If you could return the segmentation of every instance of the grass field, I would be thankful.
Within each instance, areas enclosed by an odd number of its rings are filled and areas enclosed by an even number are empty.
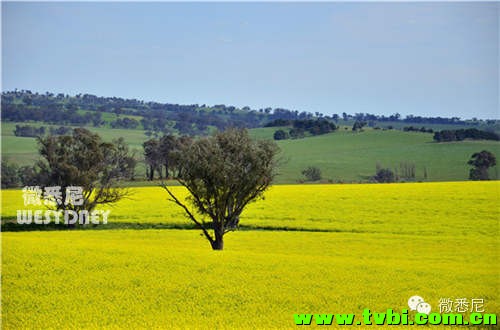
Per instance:
[[[29,125],[37,127],[43,126],[48,127],[59,127],[62,125],[54,125],[35,122],[31,123],[15,123],[7,122],[9,123],[2,122],[2,139],[4,142],[6,138],[11,137],[8,141],[14,141],[16,144],[8,145],[2,145],[2,151],[4,155],[8,155],[11,153],[15,153],[21,151],[17,149],[21,149],[25,152],[36,154],[36,147],[35,138],[25,137],[16,137],[14,134],[15,125],[20,125],[24,126]],[[142,143],[148,139],[144,130],[118,129],[114,129],[103,127],[86,127],[87,129],[100,135],[104,140],[109,141],[122,137],[126,138],[126,142],[131,148],[136,149],[142,148]],[[17,148],[12,146],[17,146],[18,141],[22,144]],[[21,141],[30,141],[30,144],[23,143]]]
[[[487,313],[499,313],[500,270],[498,260],[499,226],[499,182],[455,182],[376,185],[315,185],[273,186],[264,200],[253,203],[241,219],[242,223],[251,226],[244,230],[227,234],[224,252],[213,252],[197,230],[92,230],[17,232],[2,233],[2,299],[3,327],[7,329],[28,328],[277,328],[293,328],[293,313],[360,313],[365,308],[381,312],[391,307],[397,311],[407,307],[407,299],[414,294],[422,295],[435,311],[440,298],[483,298]],[[122,202],[113,209],[110,222],[153,222],[188,223],[172,203],[165,203],[166,194],[156,188],[134,188],[134,200]],[[9,218],[23,204],[20,190],[2,191],[3,216]],[[301,231],[282,231],[286,228]],[[174,188],[181,195],[182,188]]]
[[[397,170],[401,162],[411,162],[416,165],[416,181],[459,181],[468,179],[469,167],[466,163],[473,153],[485,150],[493,152],[500,160],[500,143],[493,141],[467,141],[451,143],[433,143],[432,134],[396,131],[392,130],[386,131],[367,130],[361,133],[354,133],[350,131],[342,131],[325,135],[295,140],[277,141],[282,150],[281,157],[282,161],[276,183],[296,183],[303,178],[301,171],[309,166],[316,166],[321,169],[324,180],[351,182],[367,182],[375,173],[377,164]],[[2,155],[4,159],[24,165],[32,164],[38,157],[36,153],[36,143],[34,138],[17,137],[12,134],[16,123],[2,123]],[[143,156],[142,144],[147,138],[143,130],[132,130],[101,128],[89,128],[108,141],[123,136],[139,159]],[[271,139],[276,128],[260,128],[250,130],[250,134],[256,138],[267,138]],[[140,161],[136,172],[140,181],[145,172],[144,164]],[[498,167],[491,169],[490,174],[492,178],[499,178]],[[427,178],[424,177],[424,167],[427,172]]]
[[[2,148],[2,158],[14,163],[21,165],[32,165],[39,157],[37,151],[37,144],[35,138],[27,137],[18,137],[13,134],[16,124],[23,125],[31,125],[37,127],[43,126],[48,127],[60,127],[60,125],[53,125],[41,123],[9,123],[1,122],[2,132],[1,140]],[[130,148],[136,152],[137,158],[142,159],[143,150],[142,143],[147,140],[144,130],[114,129],[103,127],[87,127],[87,129],[100,135],[107,142],[120,137],[126,137],[126,141]],[[145,169],[143,163],[138,163],[137,170],[138,175],[144,175]]]
[[[500,143],[493,141],[467,141],[451,143],[433,143],[432,134],[395,131],[380,131],[368,130],[359,134],[347,131],[296,140],[279,141],[285,163],[280,169],[279,182],[295,182],[301,177],[300,172],[308,166],[316,166],[320,168],[324,179],[348,182],[366,181],[375,174],[377,163],[384,167],[398,169],[401,162],[410,162],[416,165],[416,179],[427,181],[451,181],[464,180],[468,178],[469,166],[466,164],[472,153],[487,149],[500,158]],[[498,178],[497,170],[493,169],[490,174],[492,178]],[[427,171],[427,179],[424,178],[424,167]]]

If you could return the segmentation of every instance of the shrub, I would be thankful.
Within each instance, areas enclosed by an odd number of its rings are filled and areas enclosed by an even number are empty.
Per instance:
[[[378,169],[376,174],[373,178],[376,182],[381,183],[386,183],[395,182],[396,180],[396,176],[394,172],[391,169],[387,168],[381,168],[383,169]]]
[[[316,181],[321,180],[322,176],[321,174],[321,170],[319,168],[312,166],[310,166],[302,171],[302,174],[306,177],[307,181]]]
[[[1,166],[1,187],[4,188],[17,187],[19,184],[18,169],[17,165],[8,163],[4,160],[3,159]]]
[[[290,130],[289,134],[292,139],[304,138],[304,130],[300,128],[294,128]]]
[[[289,134],[283,130],[280,129],[280,130],[275,131],[274,136],[274,140],[284,140],[289,138]]]

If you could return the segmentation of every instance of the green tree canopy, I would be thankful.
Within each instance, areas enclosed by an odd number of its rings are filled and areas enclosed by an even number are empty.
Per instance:
[[[62,187],[75,186],[83,188],[83,205],[68,204],[70,205],[59,204],[55,206],[57,209],[86,210],[90,212],[98,205],[103,204],[114,203],[128,195],[128,189],[118,187],[119,181],[130,177],[133,173],[136,163],[122,137],[110,143],[102,141],[100,136],[82,128],[76,128],[71,135],[38,137],[39,153],[44,158],[37,163],[36,182],[42,186],[58,186]],[[66,191],[62,189],[62,200],[66,200]]]
[[[488,151],[484,150],[473,154],[467,164],[474,167],[470,170],[469,177],[472,180],[489,180],[488,169],[496,165],[496,158],[494,154]]]
[[[196,210],[197,214],[191,211],[185,203],[175,196],[166,184],[162,185],[174,202],[184,209],[187,215],[202,231],[214,250],[223,250],[223,235],[238,228],[240,216],[247,204],[263,196],[264,191],[268,188],[276,174],[276,156],[279,149],[273,141],[252,140],[246,130],[231,129],[207,138],[202,138],[183,145],[174,155],[177,174],[177,181],[189,191],[190,195],[188,201]]]

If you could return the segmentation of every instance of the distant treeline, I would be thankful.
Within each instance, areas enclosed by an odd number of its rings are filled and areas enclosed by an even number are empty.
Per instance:
[[[434,132],[433,129],[426,129],[425,127],[421,127],[421,128],[410,126],[408,126],[403,128],[403,131],[417,132],[426,133],[432,133]]]
[[[72,128],[63,126],[57,128],[51,127],[47,130],[45,126],[36,127],[32,126],[26,126],[16,125],[14,132],[14,136],[25,137],[35,137],[43,135],[47,133],[54,135],[66,135],[72,133]]]
[[[87,125],[100,126],[104,124],[101,113],[97,112],[88,112],[81,114],[77,112],[78,108],[76,106],[68,104],[67,105],[59,104],[35,106],[31,105],[29,106],[23,103],[19,104],[8,102],[6,102],[2,96],[2,111],[1,115],[2,121],[24,122],[29,121],[43,121],[51,124],[70,125]]]
[[[461,141],[466,139],[481,140],[493,140],[497,141],[500,140],[500,136],[495,133],[472,128],[470,129],[446,130],[443,130],[439,132],[435,132],[433,139],[438,142],[442,142]]]
[[[209,125],[219,129],[224,129],[228,127],[259,127],[271,119],[270,108],[256,111],[246,107],[239,109],[233,106],[215,105],[211,107],[196,104],[192,105],[165,104],[154,102],[146,102],[133,99],[125,99],[114,97],[99,97],[88,94],[70,96],[62,93],[55,95],[51,93],[40,94],[29,91],[19,91],[2,92],[2,120],[11,122],[42,121],[52,124],[69,125],[92,125],[98,127],[106,124],[101,113],[112,113],[125,116],[112,121],[108,124],[113,128],[135,129],[142,125],[145,130],[153,132],[168,134],[176,130],[181,134],[191,135],[206,134]],[[125,117],[128,115],[141,116],[141,120]],[[77,110],[87,110],[82,113]]]
[[[338,127],[333,123],[324,119],[317,119],[295,120],[289,120],[277,119],[265,125],[267,127],[291,126],[294,127],[287,132],[283,130],[279,130],[275,132],[274,137],[275,140],[281,140],[290,138],[301,138],[305,136],[305,131],[313,135],[319,135],[329,133],[335,131]]]
[[[142,128],[154,135],[169,134],[177,132],[183,135],[200,135],[207,134],[210,126],[220,130],[230,127],[243,127],[250,128],[261,127],[268,123],[280,120],[284,122],[311,120],[319,119],[334,124],[342,120],[346,122],[365,122],[371,127],[375,127],[377,122],[394,122],[428,124],[469,125],[492,125],[499,123],[494,120],[480,120],[476,119],[465,121],[457,117],[448,118],[436,117],[426,117],[409,115],[403,118],[399,113],[388,116],[363,113],[348,114],[344,112],[340,115],[334,114],[330,116],[317,112],[313,113],[309,112],[268,107],[256,110],[246,106],[241,108],[219,104],[210,106],[203,104],[182,105],[166,103],[150,102],[134,99],[127,99],[116,97],[101,97],[90,94],[79,94],[72,96],[63,93],[55,94],[47,92],[43,94],[39,93],[34,93],[28,90],[16,90],[2,93],[1,103],[2,109],[1,117],[3,121],[25,122],[30,121],[43,121],[51,124],[83,126],[87,125],[100,126],[108,124],[113,128],[137,129]],[[103,118],[102,113],[111,113],[124,116],[107,122]],[[130,118],[126,116],[138,116],[138,118]]]
[[[110,123],[110,126],[113,128],[134,129],[135,129],[139,126],[140,122],[137,120],[133,118],[130,118],[126,117],[124,118],[119,118],[116,120]]]
[[[293,128],[300,129],[307,131],[314,135],[328,133],[335,130],[337,128],[335,124],[325,119],[318,119],[296,120],[292,120],[276,119],[266,124],[265,127],[293,126]]]

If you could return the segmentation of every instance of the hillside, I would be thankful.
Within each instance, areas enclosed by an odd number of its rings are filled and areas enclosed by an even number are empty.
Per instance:
[[[324,181],[341,182],[366,182],[374,175],[377,164],[397,170],[402,162],[415,163],[417,181],[456,181],[467,180],[469,167],[465,164],[473,153],[483,150],[491,150],[500,160],[500,143],[493,141],[467,141],[447,143],[434,143],[430,133],[403,132],[396,130],[371,130],[355,133],[348,130],[341,129],[334,133],[294,140],[277,141],[282,151],[281,157],[282,161],[276,183],[295,183],[303,179],[300,171],[309,166],[315,166],[321,169]],[[14,136],[13,131],[16,123],[3,123],[2,124],[2,155],[4,159],[23,165],[30,165],[38,157],[36,153],[36,142],[34,138]],[[148,139],[143,130],[114,129],[100,127],[90,127],[89,129],[99,134],[107,141],[122,136],[136,153],[138,159],[142,159],[142,143]],[[277,127],[251,129],[250,134],[256,138],[271,139]],[[152,184],[142,181],[145,171],[144,165],[140,163],[137,169],[138,184]],[[490,172],[492,178],[499,178],[497,167]],[[424,167],[427,172],[427,178],[424,177]]]
[[[108,141],[122,137],[134,152],[139,163],[136,170],[137,181],[133,185],[150,185],[156,183],[143,181],[145,176],[142,145],[146,140],[168,134],[198,136],[208,135],[219,129],[230,127],[246,127],[254,138],[272,139],[275,130],[282,129],[289,133],[292,127],[301,131],[295,136],[304,138],[277,141],[282,150],[280,172],[277,183],[295,183],[303,181],[302,170],[310,166],[318,167],[322,172],[322,182],[368,182],[375,173],[377,167],[390,168],[398,172],[401,162],[415,166],[416,174],[412,180],[435,181],[467,180],[469,168],[465,163],[475,151],[488,150],[500,157],[500,143],[493,141],[466,141],[447,143],[434,143],[431,133],[404,131],[410,129],[431,132],[445,129],[450,130],[475,128],[491,132],[500,132],[500,120],[463,120],[459,118],[425,117],[409,115],[403,118],[398,114],[388,116],[365,113],[324,115],[320,113],[299,112],[280,108],[262,108],[254,111],[248,107],[239,108],[223,105],[184,105],[153,102],[115,97],[103,97],[87,94],[69,95],[15,90],[2,93],[2,158],[18,165],[31,165],[38,157],[34,132],[84,127],[98,134]],[[297,125],[311,123],[327,130],[311,130]],[[355,123],[364,126],[363,132],[351,132]],[[490,177],[499,178],[495,168],[490,172]],[[17,124],[23,131],[14,133]]]
[[[469,119],[434,117],[426,117],[411,115],[403,117],[397,113],[389,116],[366,113],[346,114],[348,113],[326,115],[321,113],[267,107],[254,110],[247,106],[240,108],[222,104],[208,105],[191,104],[185,105],[155,102],[117,97],[103,97],[90,94],[78,94],[73,96],[61,93],[56,94],[48,92],[40,93],[27,90],[2,91],[2,110],[1,117],[3,122],[44,122],[57,125],[77,125],[110,128],[119,128],[148,131],[148,135],[161,134],[208,135],[215,129],[224,129],[228,127],[240,127],[253,128],[262,127],[276,120],[287,121],[313,119],[321,119],[337,125],[353,126],[355,122],[361,122],[370,127],[391,128],[402,129],[407,126],[423,127],[434,130],[466,128],[475,128],[491,131],[500,132],[500,121],[496,120]]]
[[[416,180],[424,180],[424,166],[427,171],[427,181],[456,181],[467,180],[469,168],[466,163],[472,153],[486,149],[494,153],[498,159],[500,155],[500,143],[493,141],[467,141],[448,143],[435,143],[432,138],[432,134],[390,130],[384,131],[368,130],[358,133],[341,130],[335,133],[295,140],[278,141],[285,162],[280,169],[279,182],[296,182],[301,177],[300,172],[308,166],[316,166],[320,168],[325,180],[349,182],[367,181],[370,177],[374,175],[377,163],[384,167],[398,169],[400,162],[408,162],[415,163],[416,169]],[[256,137],[272,136],[274,130],[266,128],[251,130]],[[498,178],[498,172],[494,170],[490,173],[492,178]]]

